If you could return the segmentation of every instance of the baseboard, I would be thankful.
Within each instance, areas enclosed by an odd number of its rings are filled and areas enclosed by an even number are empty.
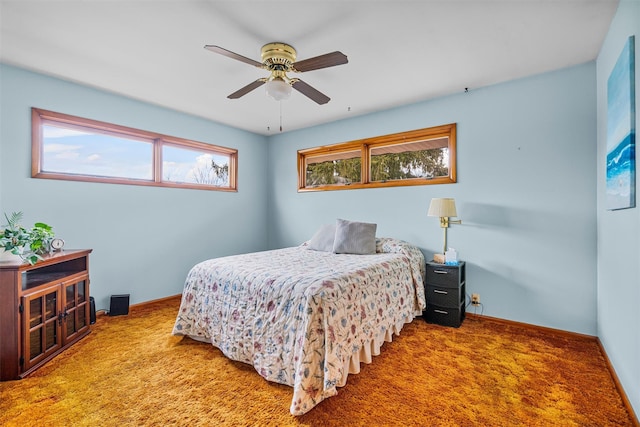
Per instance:
[[[504,319],[488,316],[470,313],[466,313],[467,318],[475,320],[483,320],[511,325],[526,329],[541,330],[558,335],[587,340],[596,342],[605,360],[609,372],[620,395],[624,405],[632,420],[634,427],[640,427],[640,423],[619,379],[599,338],[595,336],[588,335],[552,328]]]
[[[559,335],[591,341],[596,341],[598,337],[590,335],[578,333],[564,330],[536,325],[505,319],[483,315],[466,312],[466,318],[472,318],[480,320],[480,319],[500,323],[516,326],[522,328],[536,330],[540,331],[541,330]]]
[[[596,337],[596,340],[605,360],[611,376],[620,394],[624,404],[634,423],[634,427],[640,427],[640,423],[626,394],[619,379],[613,366],[604,348],[600,339]]]
[[[129,307],[130,311],[134,311],[147,308],[150,306],[157,304],[161,304],[169,302],[175,300],[179,301],[183,295],[179,294],[153,300],[147,301],[140,303],[134,304]],[[101,317],[107,315],[108,310],[104,309],[101,309],[96,312],[96,317]]]
[[[152,300],[139,303],[135,304],[130,307],[133,310],[147,308],[152,305],[169,302],[175,300],[173,299],[180,300],[182,296],[182,294],[176,294],[178,295],[174,295],[157,299]]]

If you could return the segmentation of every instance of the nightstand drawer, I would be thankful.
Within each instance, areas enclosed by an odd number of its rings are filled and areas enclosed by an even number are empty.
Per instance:
[[[450,288],[438,286],[427,285],[426,290],[426,299],[428,303],[443,307],[457,307],[463,302],[464,294],[457,288]]]
[[[450,288],[459,288],[460,282],[465,279],[460,277],[460,268],[457,266],[435,265],[427,262],[426,283],[433,285],[438,285]]]
[[[435,323],[445,326],[459,327],[464,319],[465,315],[464,305],[462,305],[457,308],[451,308],[430,304],[427,301],[427,309],[424,316],[428,322]]]

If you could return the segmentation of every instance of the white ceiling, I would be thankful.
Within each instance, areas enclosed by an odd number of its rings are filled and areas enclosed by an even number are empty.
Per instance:
[[[330,1],[298,0],[294,1],[98,0],[0,0],[0,61],[70,80],[261,134],[278,133],[281,119],[284,132],[446,95],[591,61],[597,56],[619,0],[518,0]],[[225,97],[268,72],[203,49],[204,44],[217,45],[260,62],[260,46],[274,40],[294,45],[301,60],[337,50],[348,56],[349,64],[294,75],[332,98],[328,104],[318,105],[295,90],[282,104],[267,98],[262,87],[234,101]]]

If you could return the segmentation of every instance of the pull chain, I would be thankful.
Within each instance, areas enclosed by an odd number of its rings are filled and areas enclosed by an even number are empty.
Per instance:
[[[280,132],[282,132],[282,105],[282,101],[280,101]]]

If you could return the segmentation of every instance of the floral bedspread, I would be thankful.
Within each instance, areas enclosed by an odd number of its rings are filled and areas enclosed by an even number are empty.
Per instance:
[[[293,415],[302,415],[326,398],[337,394],[337,385],[344,375],[345,363],[364,346],[398,326],[409,322],[426,307],[423,282],[425,265],[423,255],[417,247],[397,239],[377,238],[377,254],[367,255],[336,254],[311,250],[304,244],[296,247],[211,259],[195,265],[188,274],[184,288],[181,305],[173,330],[173,335],[184,335],[210,342],[231,359],[251,364],[267,380],[293,386],[294,392],[290,410]]]

